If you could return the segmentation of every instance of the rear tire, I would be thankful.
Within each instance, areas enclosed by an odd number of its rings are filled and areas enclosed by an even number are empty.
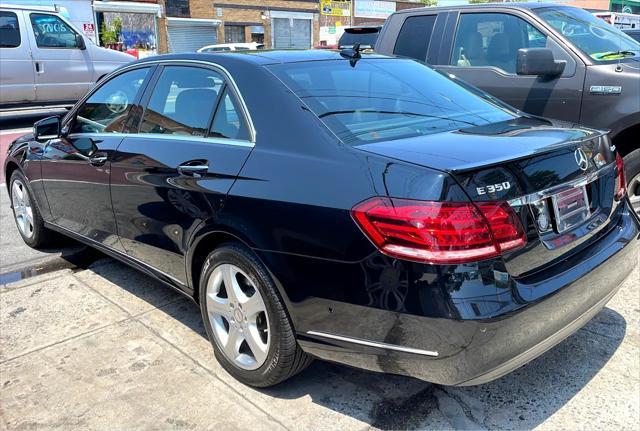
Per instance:
[[[54,236],[53,232],[45,228],[43,219],[39,211],[36,201],[28,186],[28,182],[22,173],[18,169],[11,174],[9,186],[9,190],[15,222],[19,232],[25,244],[33,248],[41,248],[51,242]]]
[[[640,216],[640,149],[636,149],[628,154],[624,158],[625,174],[628,184],[628,195],[634,210]]]
[[[209,254],[203,266],[199,290],[200,305],[204,324],[218,362],[235,378],[245,384],[256,387],[266,387],[275,385],[297,374],[313,361],[298,345],[293,328],[284,305],[268,272],[262,263],[242,244],[233,242],[221,246]]]

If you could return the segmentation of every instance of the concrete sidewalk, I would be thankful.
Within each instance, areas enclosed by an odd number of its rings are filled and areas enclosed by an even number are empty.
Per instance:
[[[574,336],[525,367],[490,384],[468,388],[441,387],[409,378],[370,373],[317,361],[298,377],[270,390],[254,390],[236,382],[216,362],[204,334],[198,307],[168,288],[107,257],[81,271],[64,270],[6,285],[0,289],[0,427],[8,429],[282,429],[348,429],[381,428],[476,429],[581,428],[636,429],[640,419],[640,291],[637,269],[606,309]]]

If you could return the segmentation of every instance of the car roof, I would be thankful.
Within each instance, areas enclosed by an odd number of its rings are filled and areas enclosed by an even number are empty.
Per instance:
[[[54,6],[50,6],[24,5],[10,4],[0,3],[0,9],[10,9],[23,10],[38,11],[58,13],[57,12]]]
[[[533,9],[547,7],[570,7],[569,5],[563,4],[544,2],[523,2],[507,3],[498,2],[494,3],[469,4],[450,6],[426,7],[420,7],[408,9],[405,9],[395,12],[395,14],[410,14],[418,12],[433,11],[438,12],[454,10],[477,9],[492,9],[496,8],[507,9]]]
[[[209,52],[176,54],[172,54],[149,57],[138,61],[137,63],[164,61],[178,61],[182,60],[193,61],[200,61],[216,63],[223,65],[232,62],[241,62],[251,64],[262,65],[316,61],[339,60],[345,60],[337,50],[317,49],[319,50],[263,50],[249,51]],[[362,58],[394,58],[388,56],[372,53],[362,53]]]

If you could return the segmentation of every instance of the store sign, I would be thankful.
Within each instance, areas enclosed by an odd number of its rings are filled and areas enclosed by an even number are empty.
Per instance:
[[[396,3],[387,1],[358,0],[355,0],[354,11],[354,17],[370,18],[385,19],[396,11]]]
[[[93,34],[95,31],[95,27],[93,23],[83,23],[83,30],[85,34]]]
[[[320,5],[321,14],[328,16],[350,16],[351,8],[351,0],[321,0]]]

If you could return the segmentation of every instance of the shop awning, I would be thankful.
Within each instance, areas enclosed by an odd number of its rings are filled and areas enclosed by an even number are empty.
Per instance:
[[[93,5],[95,12],[113,12],[136,13],[142,13],[153,14],[158,17],[162,17],[162,9],[161,5],[151,3],[115,1],[94,1]]]

